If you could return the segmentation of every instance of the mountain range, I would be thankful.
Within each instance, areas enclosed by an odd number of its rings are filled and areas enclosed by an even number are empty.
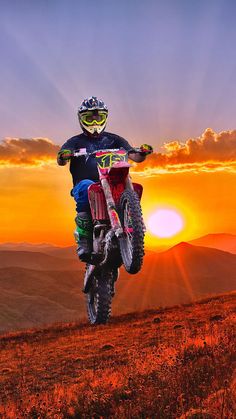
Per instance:
[[[22,244],[15,247],[9,244],[6,246],[0,245],[0,330],[18,329],[60,321],[71,321],[86,317],[85,297],[81,290],[83,285],[84,265],[77,259],[73,247],[59,248],[48,245],[42,245],[38,246]],[[147,251],[144,260],[144,264],[141,272],[134,276],[127,274],[122,267],[116,286],[116,293],[113,303],[113,314],[119,314],[170,305],[192,302],[199,298],[214,294],[236,290],[236,254],[183,242],[161,253]],[[68,257],[70,251],[72,256]],[[31,250],[26,250],[27,246]]]
[[[223,233],[219,233],[221,234],[208,234],[202,237],[189,241],[189,243],[195,245],[199,246],[215,248],[221,250],[230,252],[236,254],[236,235]]]
[[[41,252],[53,256],[67,258],[74,258],[76,249],[76,245],[67,246],[63,247],[48,243],[26,243],[28,242],[14,243],[10,242],[8,243],[0,243],[0,250],[18,251],[37,252]],[[236,254],[236,235],[227,233],[215,233],[213,234],[209,234],[189,241],[187,242],[193,245],[214,248]],[[155,253],[160,252],[167,250],[166,246],[161,246],[151,250],[155,252]]]

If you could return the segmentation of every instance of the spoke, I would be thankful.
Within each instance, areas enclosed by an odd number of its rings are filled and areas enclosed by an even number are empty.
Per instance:
[[[94,318],[96,316],[97,312],[98,303],[97,286],[96,279],[93,283],[91,292],[92,290],[91,296],[92,298],[90,300],[91,307],[93,314]]]

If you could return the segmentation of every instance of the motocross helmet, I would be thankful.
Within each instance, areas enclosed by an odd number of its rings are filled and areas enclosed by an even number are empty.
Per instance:
[[[83,131],[88,135],[96,138],[105,128],[107,121],[108,109],[104,102],[96,97],[92,96],[84,100],[79,108],[77,113],[80,125]]]

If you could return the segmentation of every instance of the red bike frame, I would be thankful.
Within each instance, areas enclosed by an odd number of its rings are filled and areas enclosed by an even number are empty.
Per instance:
[[[116,236],[119,237],[124,233],[116,209],[119,203],[120,197],[122,193],[125,189],[131,189],[136,191],[140,200],[141,198],[143,189],[142,185],[136,183],[132,183],[129,174],[129,169],[131,166],[127,161],[127,152],[124,150],[113,150],[99,151],[96,154],[99,176],[100,181],[88,187],[88,195],[91,209],[92,219],[98,221],[103,222],[106,220],[110,220],[111,226]],[[113,161],[117,159],[119,161]]]

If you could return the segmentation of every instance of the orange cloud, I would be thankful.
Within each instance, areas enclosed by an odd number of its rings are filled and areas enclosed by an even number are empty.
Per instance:
[[[133,171],[137,174],[145,172],[146,175],[151,176],[161,173],[188,172],[191,171],[197,172],[202,171],[206,172],[213,171],[227,171],[236,172],[236,130],[215,133],[211,128],[207,128],[201,136],[195,139],[190,138],[184,143],[177,140],[168,142],[161,147],[165,152],[151,154],[146,161],[140,164],[134,164]],[[30,139],[12,138],[6,138],[0,145],[0,166],[40,166],[46,163],[56,162],[56,155],[60,147],[47,138],[34,138]]]
[[[15,138],[5,138],[0,144],[0,165],[14,165],[29,165],[36,166],[51,160],[55,161],[56,155],[60,147],[47,138],[33,138],[29,139]]]
[[[212,171],[225,170],[236,171],[236,130],[230,131],[224,131],[216,134],[211,128],[207,128],[199,138],[193,139],[188,139],[184,144],[179,141],[172,141],[164,144],[165,153],[153,153],[146,162],[135,166],[134,171],[139,172],[145,170],[150,174],[166,172],[185,171],[193,170],[196,171]]]

